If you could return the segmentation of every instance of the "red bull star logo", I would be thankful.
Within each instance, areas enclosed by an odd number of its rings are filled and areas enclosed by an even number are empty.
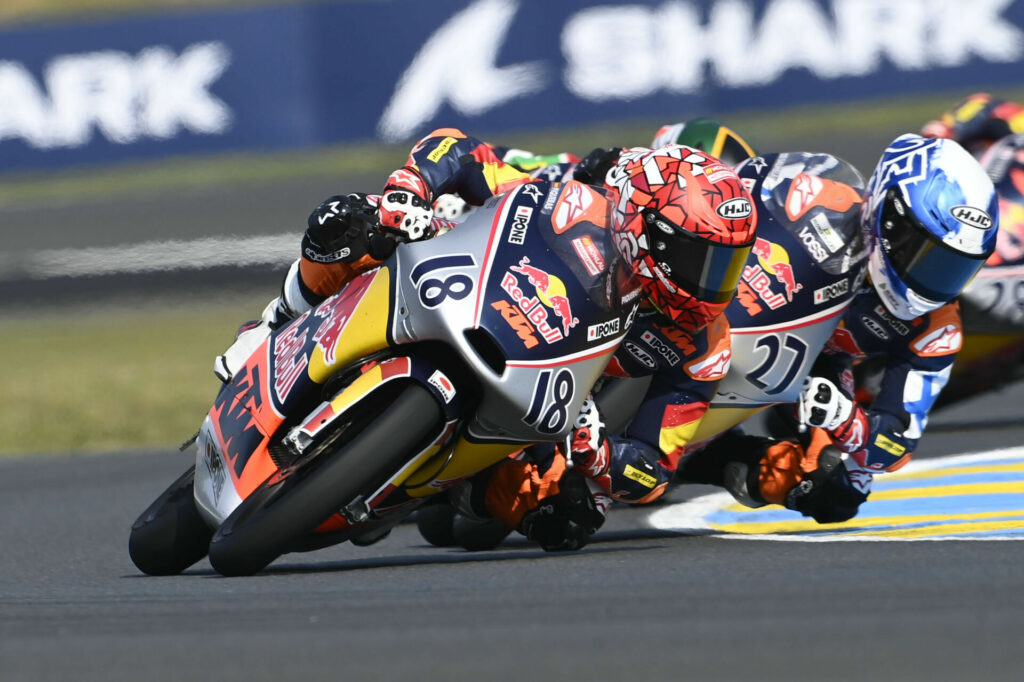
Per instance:
[[[529,258],[524,256],[517,266],[511,266],[501,281],[501,287],[526,314],[527,318],[535,325],[537,330],[549,344],[561,339],[568,335],[571,328],[577,325],[579,321],[573,314],[565,285],[559,278],[529,264]],[[536,288],[536,296],[528,296],[519,285],[519,281],[511,272],[526,276],[528,283]],[[547,309],[551,309],[561,322],[561,330],[549,325]]]

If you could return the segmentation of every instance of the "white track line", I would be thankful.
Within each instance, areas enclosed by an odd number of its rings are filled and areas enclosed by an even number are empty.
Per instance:
[[[192,240],[170,240],[111,247],[92,247],[77,249],[54,249],[31,252],[16,262],[6,263],[0,270],[0,280],[17,277],[33,279],[164,272],[176,270],[191,270],[222,266],[288,265],[300,256],[301,232],[254,237],[215,237]]]

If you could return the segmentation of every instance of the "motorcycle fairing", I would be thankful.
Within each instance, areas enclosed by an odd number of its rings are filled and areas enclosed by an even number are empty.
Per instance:
[[[391,393],[377,391],[397,380],[418,382],[433,392],[447,415],[436,436],[365,499],[368,508],[383,513],[408,508],[422,497],[439,492],[532,442],[561,440],[572,429],[572,420],[628,327],[628,315],[612,279],[582,278],[578,273],[597,262],[601,229],[584,220],[565,227],[563,237],[575,237],[574,229],[589,238],[567,253],[556,253],[541,236],[554,229],[541,220],[542,210],[521,211],[522,206],[542,209],[536,189],[515,191],[492,201],[452,231],[428,241],[405,244],[380,268],[357,277],[342,291],[276,332],[249,360],[225,392],[228,407],[213,415],[208,433],[227,471],[242,472],[232,478],[236,495],[213,498],[213,477],[197,478],[196,494],[218,524],[264,480],[286,472],[300,447],[285,448],[282,429],[303,424],[292,436],[314,440],[316,433],[358,406],[351,419],[361,419],[387,407],[380,404]],[[534,289],[528,295],[551,322],[545,329],[551,336],[529,348],[492,303],[509,299],[508,275]],[[322,393],[334,376],[346,382],[357,368],[364,370],[325,403]],[[343,530],[348,522],[336,515],[319,530]],[[609,250],[607,265],[612,270],[617,253]],[[233,428],[217,430],[222,421]]]
[[[272,373],[274,406],[279,414],[295,414],[311,394],[316,395],[317,386],[322,385],[340,369],[356,359],[388,347],[387,334],[390,324],[391,281],[390,272],[386,266],[359,275],[341,291],[274,333],[270,365]]]
[[[397,301],[391,334],[396,344],[437,339],[454,348],[482,383],[481,398],[470,429],[482,439],[522,443],[559,439],[571,430],[571,419],[548,415],[552,402],[558,402],[558,413],[576,414],[627,328],[628,310],[624,310],[610,279],[584,278],[585,266],[571,245],[564,254],[553,250],[543,235],[555,235],[550,214],[543,213],[546,202],[555,205],[560,187],[541,182],[528,184],[488,202],[448,233],[426,241],[403,245],[388,264],[394,268]],[[605,229],[584,220],[566,229],[560,240],[587,236],[586,254],[605,253],[607,269],[613,271],[618,259]],[[592,201],[607,203],[606,199],[595,193]],[[543,386],[537,382],[541,374],[547,376]],[[518,411],[518,423],[508,419]],[[601,334],[588,331],[590,327],[603,330]]]
[[[321,400],[322,384],[353,357],[368,355],[386,347],[390,313],[390,278],[386,267],[359,276],[346,288],[317,307],[277,330],[256,350],[228,383],[223,386],[200,431],[201,443],[197,443],[197,471],[195,488],[197,501],[209,519],[232,504],[216,491],[215,482],[203,472],[210,468],[203,461],[210,452],[219,453],[221,469],[229,474],[235,496],[242,500],[279,469],[270,451],[271,438],[279,431],[287,415],[306,414]]]
[[[863,188],[863,180],[850,165],[826,154],[793,153],[755,157],[740,167],[739,175],[751,183],[751,194],[756,203],[759,218],[755,248],[751,252],[737,295],[725,311],[731,326],[732,361],[727,376],[722,380],[706,414],[687,449],[692,451],[703,442],[747,419],[771,404],[794,402],[799,396],[803,381],[848,308],[865,274],[866,241],[859,221],[857,192]]]
[[[738,170],[739,176],[751,185],[750,193],[756,204],[758,217],[757,235],[736,295],[726,311],[732,327],[786,325],[794,320],[852,299],[863,277],[870,238],[859,220],[860,194],[863,189],[863,179],[851,165],[829,154],[788,153],[767,155],[746,161]]]

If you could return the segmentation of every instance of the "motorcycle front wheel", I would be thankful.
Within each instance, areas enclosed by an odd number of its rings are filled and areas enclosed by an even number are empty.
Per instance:
[[[193,486],[195,466],[193,465],[161,494],[137,519],[132,527],[129,540],[129,554],[137,568],[148,575],[161,576],[178,574],[205,556],[213,531],[200,516],[194,500]]]
[[[373,416],[361,431],[336,450],[319,455],[287,477],[269,479],[244,500],[215,532],[209,546],[209,560],[214,569],[226,576],[254,575],[288,550],[296,538],[308,533],[359,496],[372,493],[413,456],[439,428],[443,415],[438,402],[427,389],[417,384],[409,384],[397,397]]]

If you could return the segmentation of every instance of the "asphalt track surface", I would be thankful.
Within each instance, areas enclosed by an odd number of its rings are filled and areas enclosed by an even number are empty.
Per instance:
[[[738,535],[664,531],[649,527],[650,508],[616,508],[593,543],[579,553],[547,554],[513,537],[495,551],[476,553],[428,546],[408,523],[374,546],[361,548],[346,544],[309,553],[285,555],[256,577],[228,579],[217,576],[204,560],[179,577],[153,578],[138,574],[127,554],[128,529],[136,516],[189,462],[188,455],[173,451],[85,456],[44,456],[0,460],[0,680],[132,680],[425,679],[486,680],[627,678],[717,680],[766,679],[1019,680],[1024,653],[1024,542],[944,539],[912,542],[812,542],[748,540]],[[1024,384],[938,414],[918,454],[924,459],[1021,445],[1024,429],[1012,419],[1024,396]],[[710,489],[674,490],[670,501],[678,503]],[[969,427],[980,419],[991,420],[987,429]]]
[[[178,452],[139,452],[89,456],[53,455],[0,460],[0,680],[280,680],[284,679],[493,680],[553,679],[832,680],[1020,680],[1024,654],[1024,543],[1012,539],[843,542],[747,539],[737,532],[675,531],[650,527],[651,509],[617,508],[591,545],[577,554],[546,554],[515,538],[487,553],[429,547],[410,524],[370,548],[347,545],[283,557],[254,578],[224,579],[203,561],[178,578],[149,578],[137,573],[126,552],[129,527],[140,511],[191,462]],[[101,246],[161,238],[190,238],[215,234],[271,234],[299,227],[309,209],[337,189],[374,189],[379,178],[343,178],[172,196],[159,194],[65,206],[9,207],[0,212],[11,252],[72,246]],[[918,453],[919,460],[1024,444],[1024,385],[1019,384],[937,415]],[[160,289],[174,280],[129,280],[67,287],[86,299],[110,293],[112,284]],[[4,291],[4,301],[60,299],[64,290],[52,287],[33,299],[38,283],[14,283]],[[698,488],[674,490],[669,501],[676,504],[711,491]],[[235,280],[242,284],[266,279],[258,272]]]

